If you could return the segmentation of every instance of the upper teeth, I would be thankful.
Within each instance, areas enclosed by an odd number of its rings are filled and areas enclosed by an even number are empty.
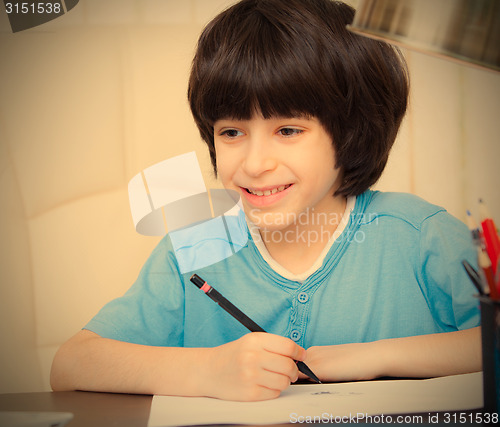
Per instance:
[[[261,191],[248,189],[248,191],[252,194],[259,196],[268,196],[284,190],[284,189],[289,187],[289,185],[285,186],[282,186],[275,188],[271,190]]]

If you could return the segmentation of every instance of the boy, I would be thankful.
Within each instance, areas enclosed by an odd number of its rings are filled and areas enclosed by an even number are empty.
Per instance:
[[[294,360],[303,360],[322,381],[373,379],[380,376],[427,377],[471,372],[481,370],[479,320],[474,291],[459,263],[475,257],[467,228],[440,208],[409,195],[372,192],[368,188],[377,181],[384,168],[407,105],[408,87],[406,68],[398,51],[383,43],[359,37],[346,30],[355,12],[344,4],[327,0],[243,0],[214,19],[201,34],[187,91],[194,118],[209,149],[214,169],[227,189],[238,192],[245,212],[229,224],[237,251],[220,262],[188,272],[179,269],[176,250],[170,237],[163,239],[145,264],[135,284],[123,297],[111,302],[81,331],[61,347],[54,361],[51,379],[54,390],[80,389],[101,391],[213,397],[236,400],[272,399],[300,377]],[[188,281],[193,272],[200,275],[269,333],[249,333]],[[199,260],[216,246],[209,233],[190,233],[189,229],[181,233],[183,259]]]

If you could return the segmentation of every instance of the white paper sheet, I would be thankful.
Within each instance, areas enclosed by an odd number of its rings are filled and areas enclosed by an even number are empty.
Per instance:
[[[253,424],[306,423],[309,416],[312,421],[316,417],[316,422],[335,421],[335,417],[353,417],[360,422],[370,421],[368,415],[393,415],[393,423],[396,419],[395,414],[409,414],[476,409],[483,407],[482,372],[424,380],[405,380],[375,381],[318,385],[314,384],[293,385],[283,392],[278,399],[260,402],[234,402],[208,398],[159,396],[153,398],[148,427],[160,427],[207,424]]]

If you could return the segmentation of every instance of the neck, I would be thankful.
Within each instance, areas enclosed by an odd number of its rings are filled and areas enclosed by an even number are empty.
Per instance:
[[[298,216],[295,221],[288,225],[284,229],[276,230],[261,229],[260,233],[263,241],[269,253],[273,259],[289,271],[295,274],[299,274],[308,270],[315,262],[330,241],[342,218],[346,208],[346,199],[344,197],[334,199],[327,209],[309,209]]]

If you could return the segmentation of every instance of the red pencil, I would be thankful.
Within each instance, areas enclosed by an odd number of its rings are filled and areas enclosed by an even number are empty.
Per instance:
[[[494,276],[494,281],[498,291],[499,291],[500,294],[500,258],[498,264],[497,262],[495,277]]]
[[[495,224],[485,204],[481,198],[479,201],[479,209],[481,224],[483,232],[483,236],[486,247],[486,250],[490,259],[493,271],[493,274],[495,274],[500,257],[500,241]]]

